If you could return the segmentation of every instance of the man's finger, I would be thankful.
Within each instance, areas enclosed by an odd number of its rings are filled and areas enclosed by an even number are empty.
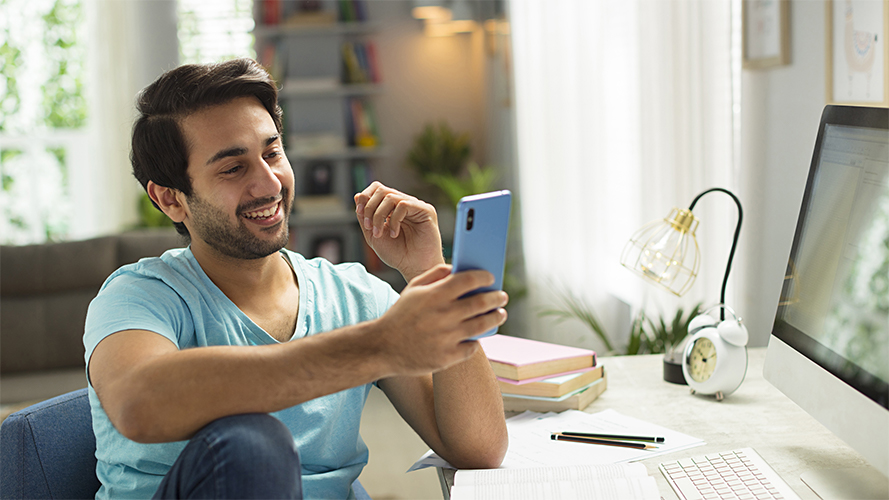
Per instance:
[[[445,288],[444,293],[448,294],[455,297],[459,297],[479,288],[486,287],[493,285],[495,281],[493,274],[484,270],[468,270],[452,274],[450,278],[442,284]]]
[[[439,281],[451,275],[451,266],[446,264],[440,264],[435,266],[422,274],[411,280],[410,285],[415,286],[425,286]]]
[[[508,302],[508,297],[506,293],[501,291],[491,291],[477,294],[457,300],[457,305],[460,316],[466,318],[471,318],[506,306]]]
[[[507,316],[507,311],[501,307],[488,313],[476,316],[465,321],[462,326],[463,335],[468,339],[475,336],[480,335],[488,331],[505,323]]]

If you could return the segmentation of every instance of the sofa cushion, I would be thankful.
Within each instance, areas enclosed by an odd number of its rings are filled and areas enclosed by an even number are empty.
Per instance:
[[[117,255],[118,237],[108,236],[88,240],[25,246],[5,246],[0,249],[0,297],[53,293],[92,286],[98,288],[117,267]]]
[[[141,230],[87,240],[15,247],[7,246],[0,248],[0,311],[0,374],[80,367],[84,366],[82,336],[88,306],[107,277],[120,266],[137,261],[143,257],[159,255],[168,249],[183,246],[183,242],[173,229]]]
[[[80,367],[84,365],[84,348],[82,342],[83,331],[88,305],[97,293],[99,286],[44,294],[32,294],[16,297],[3,297],[0,318],[0,339],[2,346],[0,353],[0,372],[5,373]]]

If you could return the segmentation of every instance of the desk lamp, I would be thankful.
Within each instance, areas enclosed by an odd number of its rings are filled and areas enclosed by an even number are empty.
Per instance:
[[[645,225],[635,233],[624,247],[621,258],[621,264],[637,274],[678,296],[682,296],[692,286],[700,267],[700,251],[695,235],[700,220],[691,212],[701,197],[712,192],[722,192],[732,197],[738,207],[738,219],[722,285],[720,299],[720,321],[725,320],[725,296],[727,283],[740,232],[743,215],[743,211],[739,199],[731,192],[722,188],[711,188],[696,196],[687,210],[674,209],[664,218]],[[681,358],[680,350],[666,353],[664,360],[664,379],[672,383],[687,384],[682,371],[681,360],[674,358],[678,354]],[[706,312],[689,322],[689,334],[694,326],[709,322],[702,318]],[[743,337],[746,345],[746,330],[737,319],[738,326],[744,328]],[[708,326],[715,326],[713,321]]]

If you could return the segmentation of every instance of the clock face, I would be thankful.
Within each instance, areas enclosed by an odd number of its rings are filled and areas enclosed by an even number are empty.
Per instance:
[[[703,337],[695,341],[688,358],[688,372],[692,379],[697,382],[703,382],[709,379],[712,375],[716,367],[717,359],[717,355],[716,348],[710,339]]]

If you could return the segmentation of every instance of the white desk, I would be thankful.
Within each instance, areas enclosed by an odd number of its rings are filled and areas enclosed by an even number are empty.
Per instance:
[[[703,439],[705,445],[643,461],[650,475],[656,479],[660,493],[665,500],[677,498],[657,467],[660,462],[747,447],[753,447],[804,500],[818,498],[798,477],[806,470],[865,466],[867,461],[797,406],[761,377],[766,348],[749,349],[749,364],[745,381],[737,391],[720,402],[711,397],[690,395],[688,387],[664,382],[662,375],[662,355],[625,356],[599,358],[608,373],[609,388],[584,411],[591,413],[610,409]],[[454,470],[440,470],[444,497],[453,483]]]

